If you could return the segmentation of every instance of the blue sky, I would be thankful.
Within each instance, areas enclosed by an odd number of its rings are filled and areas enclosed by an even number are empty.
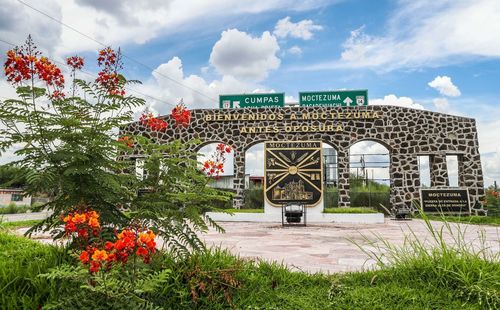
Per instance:
[[[125,59],[126,76],[144,81],[136,90],[154,97],[147,99],[152,109],[164,114],[182,97],[189,107],[216,108],[218,94],[225,93],[276,91],[285,93],[292,102],[300,91],[338,89],[368,89],[370,103],[390,104],[424,109],[477,118],[486,185],[500,179],[500,144],[497,137],[500,123],[500,0],[445,0],[439,1],[417,0],[409,1],[315,0],[301,1],[279,0],[254,1],[188,0],[102,1],[92,0],[46,1],[22,0],[0,0],[0,39],[19,45],[30,32],[41,48],[54,60],[77,53],[88,59],[87,71],[97,72],[92,62],[100,45],[94,41],[121,48],[127,56],[148,66]],[[1,97],[12,95],[2,76]],[[37,9],[67,25],[55,22],[32,8]],[[10,47],[0,42],[1,54]],[[94,39],[83,36],[67,26],[72,27]],[[0,160],[5,163],[9,155],[5,153]],[[186,87],[165,78],[173,79]]]

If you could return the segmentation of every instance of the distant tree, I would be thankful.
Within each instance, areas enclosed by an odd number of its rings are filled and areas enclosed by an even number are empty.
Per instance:
[[[25,173],[21,168],[13,166],[5,165],[0,165],[0,188],[20,188],[25,187],[27,183]]]

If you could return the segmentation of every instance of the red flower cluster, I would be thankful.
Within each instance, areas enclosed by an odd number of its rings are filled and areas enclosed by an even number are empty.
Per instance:
[[[156,243],[154,240],[156,236],[151,230],[136,232],[130,229],[126,229],[117,235],[117,239],[115,242],[107,241],[104,246],[104,249],[89,246],[86,250],[82,251],[79,258],[83,265],[89,264],[89,269],[92,274],[100,270],[105,263],[106,271],[110,269],[113,263],[118,262],[126,264],[130,255],[135,255],[143,258],[144,263],[149,263],[151,256],[155,251]]]
[[[64,77],[61,72],[61,71],[57,66],[52,63],[45,57],[41,57],[38,61],[35,62],[35,69],[40,79],[46,82],[50,86],[54,85],[63,89],[64,85]]]
[[[177,126],[187,127],[190,123],[191,115],[190,111],[187,109],[183,103],[179,103],[172,111],[172,117],[175,121]]]
[[[112,49],[109,46],[99,51],[98,61],[98,65],[103,67],[102,70],[98,73],[98,77],[96,78],[96,82],[107,90],[109,95],[125,96],[125,91],[121,82],[118,74],[118,70],[121,69],[121,61],[120,52],[116,52]]]
[[[69,65],[74,70],[80,70],[82,69],[84,65],[84,61],[82,57],[74,56],[70,57],[69,56],[66,60],[67,65]]]
[[[141,115],[139,120],[141,124],[150,128],[151,130],[156,131],[160,131],[164,132],[166,130],[167,126],[167,122],[161,119],[157,118],[154,117],[152,113],[146,113],[146,112]]]
[[[97,59],[98,63],[99,66],[112,67],[116,65],[118,59],[118,55],[111,47],[107,47],[99,51],[99,55]]]
[[[220,142],[216,147],[216,151],[211,157],[211,159],[207,160],[203,163],[202,170],[208,177],[215,177],[217,180],[224,171],[224,164],[226,159],[225,155],[230,154],[232,150],[231,146],[226,145]]]
[[[24,81],[32,79],[35,75],[49,86],[53,86],[55,89],[54,94],[50,97],[60,99],[64,97],[62,90],[64,87],[64,76],[59,68],[45,57],[37,57],[38,53],[39,52],[33,51],[28,54],[24,54],[24,48],[16,49],[7,51],[7,58],[4,64],[4,71],[8,81],[14,84],[20,83]],[[29,40],[28,45],[32,44]],[[33,46],[30,50],[35,48]]]
[[[66,235],[75,235],[75,233],[77,238],[87,239],[91,233],[94,237],[99,234],[100,229],[99,214],[95,211],[90,209],[84,212],[82,211],[78,211],[70,213],[67,216],[63,217],[63,221],[65,224],[65,231]]]
[[[21,51],[16,49],[7,51],[7,59],[4,65],[4,71],[8,81],[14,83],[18,83],[24,80],[29,80],[34,73],[32,68],[35,61],[38,61],[36,56],[23,55],[25,54]]]
[[[51,98],[55,100],[61,100],[65,98],[65,94],[63,92],[56,90],[50,95],[50,99]]]
[[[132,148],[134,145],[133,139],[131,137],[127,136],[123,136],[118,139],[118,142],[120,142],[126,145],[127,147]]]

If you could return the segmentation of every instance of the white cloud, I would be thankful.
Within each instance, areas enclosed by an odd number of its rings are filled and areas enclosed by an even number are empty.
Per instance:
[[[105,44],[114,46],[127,44],[131,42],[141,44],[159,36],[165,36],[197,30],[206,31],[207,24],[214,25],[224,25],[226,21],[243,14],[258,14],[283,10],[304,11],[322,7],[338,1],[334,0],[317,0],[305,1],[283,0],[243,0],[237,1],[207,0],[203,1],[195,0],[147,0],[143,1],[127,0],[68,0],[64,1],[52,0],[41,1],[25,0],[28,4],[52,17]],[[60,55],[65,55],[69,52],[73,53],[96,50],[100,45],[68,28],[14,0],[0,0],[0,30],[9,32],[9,35],[1,35],[5,39],[9,39],[16,44],[22,42],[28,33],[32,33],[42,49],[54,50]]]
[[[457,97],[461,95],[461,93],[457,86],[453,84],[450,77],[446,76],[437,76],[434,80],[428,83],[429,86],[439,91],[440,94],[451,97]]]
[[[235,29],[231,29],[222,32],[221,37],[215,44],[210,55],[210,64],[215,68],[217,72],[223,75],[230,75],[240,79],[259,81],[266,79],[269,71],[279,68],[280,60],[276,55],[279,50],[279,46],[275,37],[268,32],[264,32],[261,37],[253,37],[246,33]]]
[[[443,113],[450,113],[450,109],[448,100],[445,98],[435,98],[434,100],[433,98],[433,103],[437,111]]]
[[[284,38],[289,37],[307,40],[312,39],[314,31],[318,31],[323,29],[323,27],[314,23],[312,20],[303,20],[296,23],[291,22],[289,16],[277,21],[273,34],[279,38]]]
[[[398,97],[394,94],[390,94],[383,97],[385,98],[382,99],[370,99],[369,101],[369,105],[388,105],[404,107],[418,109],[424,109],[424,108],[421,104],[414,102],[412,98],[406,97]]]
[[[43,17],[38,13],[34,11],[14,0],[0,0],[0,38],[15,45],[22,45],[26,40],[28,35],[31,34],[36,44],[41,51],[52,54],[55,48],[60,41],[62,30],[61,25],[47,21],[47,17]],[[44,4],[44,9],[51,12],[53,17],[59,19],[63,16],[58,4],[49,1]],[[2,56],[5,55],[5,51],[13,47],[0,42],[0,52]]]
[[[292,46],[292,47],[288,49],[288,52],[289,54],[298,56],[302,55],[302,49],[300,47],[296,46]]]
[[[496,152],[489,153],[485,154],[482,154],[482,164],[484,179],[485,186],[492,185],[494,181],[497,181],[497,185],[500,180],[500,146],[496,148]]]
[[[170,113],[172,106],[167,104],[176,104],[182,97],[189,108],[218,108],[218,94],[233,93],[250,92],[260,86],[258,84],[243,82],[229,75],[222,76],[220,79],[208,81],[197,75],[184,75],[183,66],[181,59],[177,57],[172,57],[169,61],[158,66],[152,74],[152,78],[146,81],[143,85],[137,86],[135,88],[156,98],[163,100],[160,102],[146,98],[149,103],[162,114]],[[175,80],[175,82],[163,76],[167,76]]]
[[[344,43],[344,49],[339,59],[322,63],[314,64],[298,70],[320,70],[342,68],[372,68],[386,71],[401,68],[414,68],[445,65],[484,57],[495,58],[500,57],[500,42],[497,35],[500,31],[500,1],[487,0],[447,1],[417,0],[413,1],[399,1],[398,8],[389,16],[383,35],[366,34],[364,27],[352,31],[350,36]]]

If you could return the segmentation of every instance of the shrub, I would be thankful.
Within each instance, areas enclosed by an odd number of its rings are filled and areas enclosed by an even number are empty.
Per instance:
[[[250,189],[246,189],[244,193],[244,204],[243,208],[246,209],[263,209],[264,207],[264,192],[262,187],[255,187]]]
[[[26,205],[17,205],[14,203],[10,203],[8,206],[4,207],[0,206],[0,214],[10,214],[25,213],[31,209],[31,207]]]
[[[70,259],[65,253],[64,249],[51,246],[44,245],[37,242],[14,236],[0,231],[0,305],[2,305],[2,309],[38,309],[47,301],[53,289],[46,280],[37,276],[52,268],[70,260]]]

